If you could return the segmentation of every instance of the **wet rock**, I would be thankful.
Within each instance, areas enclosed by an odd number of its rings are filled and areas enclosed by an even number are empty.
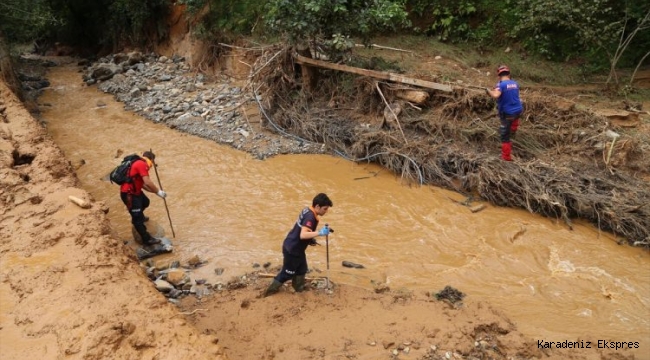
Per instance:
[[[157,290],[163,292],[163,293],[171,291],[174,287],[173,285],[166,281],[161,279],[159,279],[154,282]]]
[[[121,73],[122,69],[121,67],[115,64],[108,64],[104,63],[96,66],[91,72],[91,78],[102,81],[112,78],[115,74]]]
[[[454,303],[462,301],[462,300],[465,296],[465,294],[454,288],[448,285],[443,289],[443,290],[435,294],[436,299],[439,300],[446,300],[454,304]]]
[[[348,261],[343,261],[342,264],[342,266],[350,268],[354,268],[361,269],[365,268],[363,265],[355,263]]]
[[[165,280],[175,286],[181,286],[189,281],[189,277],[185,272],[184,270],[180,269],[171,269],[167,272]]]
[[[203,262],[199,257],[198,255],[193,255],[188,261],[189,268],[190,267],[197,267],[203,264]]]
[[[167,297],[172,298],[176,298],[174,299],[181,297],[183,294],[183,292],[184,291],[173,288],[175,289],[172,289],[168,292],[166,294]]]

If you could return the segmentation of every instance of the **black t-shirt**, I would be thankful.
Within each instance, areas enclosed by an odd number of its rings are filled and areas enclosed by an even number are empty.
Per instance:
[[[301,212],[296,222],[291,230],[288,234],[283,243],[283,248],[292,255],[300,255],[304,254],[306,249],[309,244],[309,240],[300,240],[301,227],[307,226],[311,231],[315,231],[318,225],[318,220],[314,212],[309,207],[305,207]]]

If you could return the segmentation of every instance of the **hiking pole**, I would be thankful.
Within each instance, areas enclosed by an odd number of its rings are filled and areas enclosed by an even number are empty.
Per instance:
[[[175,238],[175,234],[171,219],[169,210],[166,202],[166,198],[163,198],[164,204],[169,221],[173,237]],[[157,170],[157,166],[154,160],[154,168],[160,190],[164,191],[164,190],[161,183],[160,177]],[[153,152],[150,148],[150,152],[152,152],[153,154]]]
[[[326,222],[325,227],[326,228],[328,228],[328,232],[325,237],[326,237],[326,253],[327,271],[327,275],[326,280],[327,278],[326,284],[328,291],[330,288],[330,273],[329,268],[330,270],[329,261],[329,248],[328,244],[329,236],[329,226]]]

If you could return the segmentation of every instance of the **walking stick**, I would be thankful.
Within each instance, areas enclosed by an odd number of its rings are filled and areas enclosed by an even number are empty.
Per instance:
[[[163,198],[164,203],[166,211],[169,221],[173,237],[175,238],[175,234],[167,204],[165,198]],[[157,169],[157,166],[154,160],[154,168],[160,190],[164,191],[161,182]],[[150,152],[152,152],[153,154],[153,152],[150,148]]]
[[[329,248],[328,244],[329,236],[329,232],[326,236],[326,251],[327,271],[327,275],[326,279],[327,279],[326,284],[328,291],[330,288],[330,275],[329,268],[330,270],[329,261]],[[326,222],[325,227],[325,228],[329,228],[329,226]]]

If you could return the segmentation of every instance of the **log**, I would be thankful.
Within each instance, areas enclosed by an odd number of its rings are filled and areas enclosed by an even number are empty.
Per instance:
[[[74,196],[70,195],[69,198],[69,200],[75,204],[83,209],[87,209],[91,207],[91,204],[88,202],[84,200]]]
[[[396,97],[419,105],[423,105],[429,98],[429,94],[425,91],[411,90],[401,90],[396,92]]]
[[[305,64],[323,68],[347,72],[359,75],[406,84],[432,89],[448,92],[452,92],[452,86],[441,84],[424,80],[411,78],[397,74],[385,72],[370,70],[343,65],[331,63],[302,56],[298,54],[294,54],[297,64]]]

